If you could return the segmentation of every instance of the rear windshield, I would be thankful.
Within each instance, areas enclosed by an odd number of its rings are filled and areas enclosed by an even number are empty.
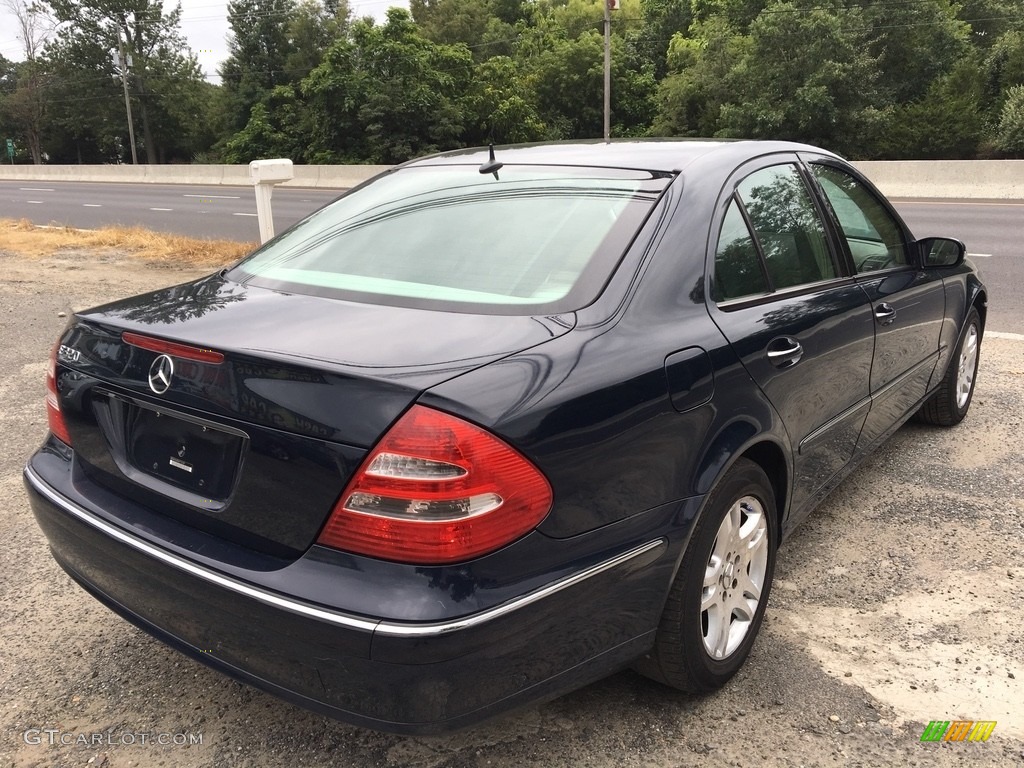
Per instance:
[[[495,175],[478,173],[477,166],[405,167],[329,204],[254,253],[226,274],[228,279],[268,288],[375,303],[520,314],[564,312],[584,306],[595,298],[671,179],[669,174],[602,168],[505,166]]]

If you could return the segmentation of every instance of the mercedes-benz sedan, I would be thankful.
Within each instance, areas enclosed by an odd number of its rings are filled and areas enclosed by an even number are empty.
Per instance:
[[[77,313],[54,347],[46,386],[50,434],[24,471],[32,507],[59,564],[89,593],[140,628],[207,664],[301,705],[377,730],[431,732],[463,726],[519,704],[557,695],[630,665],[685,692],[722,686],[746,659],[763,618],[779,543],[866,455],[913,415],[942,426],[959,423],[970,407],[986,313],[986,292],[958,240],[916,237],[878,191],[849,164],[822,149],[786,143],[658,141],[566,144],[459,151],[410,162],[348,192],[234,266],[204,279]]]

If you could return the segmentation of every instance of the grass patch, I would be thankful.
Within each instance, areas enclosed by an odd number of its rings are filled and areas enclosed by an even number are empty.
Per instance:
[[[80,230],[67,227],[39,227],[26,220],[0,219],[0,250],[37,258],[54,255],[65,250],[89,250],[101,253],[112,252],[134,256],[143,261],[164,263],[168,265],[193,266],[197,267],[227,265],[246,255],[256,248],[257,243],[226,240],[208,240],[151,231],[140,227],[108,227],[92,230]]]

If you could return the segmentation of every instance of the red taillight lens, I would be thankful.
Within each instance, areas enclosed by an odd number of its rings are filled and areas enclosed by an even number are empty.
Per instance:
[[[59,341],[54,346],[51,352],[46,378],[46,407],[49,429],[54,436],[71,446],[71,441],[63,415],[60,408],[59,398],[56,386],[56,371],[57,353],[59,345]]]
[[[453,416],[416,404],[386,433],[358,470],[340,498],[317,542],[323,545],[385,559],[411,563],[440,564],[463,561],[495,550],[534,529],[549,512],[553,495],[546,479],[528,460],[493,434]]]

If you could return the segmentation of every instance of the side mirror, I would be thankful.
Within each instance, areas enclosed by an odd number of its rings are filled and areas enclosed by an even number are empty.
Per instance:
[[[966,247],[961,241],[951,238],[933,237],[919,240],[917,244],[920,251],[922,265],[926,268],[941,267],[953,267],[962,263],[966,256]]]

